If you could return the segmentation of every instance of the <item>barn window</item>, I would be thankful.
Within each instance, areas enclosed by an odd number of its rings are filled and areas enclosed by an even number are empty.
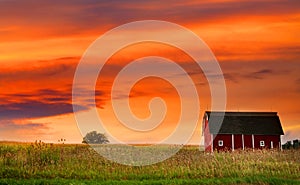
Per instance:
[[[223,146],[223,140],[218,140],[218,146]]]
[[[265,142],[264,141],[260,141],[260,146],[263,147],[265,146]]]

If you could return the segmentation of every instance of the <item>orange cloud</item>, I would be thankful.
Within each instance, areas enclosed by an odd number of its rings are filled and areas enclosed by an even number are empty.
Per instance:
[[[227,108],[233,110],[267,110],[272,109],[278,111],[281,116],[283,125],[288,129],[298,128],[300,111],[299,102],[299,78],[300,40],[298,36],[300,29],[299,0],[282,0],[244,1],[230,0],[198,1],[192,0],[183,2],[179,1],[164,2],[160,1],[143,2],[130,0],[125,3],[118,1],[97,2],[87,3],[83,1],[61,1],[57,4],[47,0],[40,3],[31,0],[26,2],[8,1],[0,2],[1,27],[0,32],[0,76],[1,104],[0,117],[11,120],[10,124],[2,122],[0,126],[12,129],[20,129],[17,121],[23,121],[25,131],[17,132],[25,136],[28,129],[36,130],[40,135],[49,133],[40,122],[25,122],[29,119],[43,119],[47,122],[51,122],[51,129],[55,128],[55,123],[61,122],[53,116],[62,115],[68,115],[72,112],[71,99],[71,89],[75,70],[80,58],[90,43],[106,31],[118,25],[132,21],[147,19],[161,19],[181,24],[192,30],[206,42],[215,54],[221,65],[227,85],[228,104]],[[114,120],[112,127],[113,132],[118,133],[118,123],[114,119],[110,105],[110,96],[111,86],[115,76],[124,66],[133,60],[146,56],[153,55],[164,57],[177,62],[190,75],[197,87],[199,93],[201,105],[201,114],[206,108],[210,108],[210,98],[209,85],[203,73],[188,55],[176,48],[156,43],[142,43],[125,48],[111,57],[101,72],[96,87],[96,99],[98,108],[102,108],[99,112],[108,120]],[[162,130],[152,135],[148,133],[147,138],[152,141],[156,141],[169,134],[177,119],[178,107],[178,97],[170,85],[157,79],[146,79],[139,82],[132,90],[130,96],[130,101],[134,113],[143,118],[150,115],[146,105],[152,96],[161,96],[168,102],[174,115],[168,115]],[[141,138],[141,135],[126,136],[122,139],[133,141]],[[93,99],[86,99],[84,107],[88,108],[92,105]],[[82,89],[86,93],[93,94],[90,90]],[[74,124],[74,119],[66,119]],[[295,137],[294,133],[286,137]],[[67,128],[61,127],[60,132]],[[220,77],[209,74],[214,78]]]

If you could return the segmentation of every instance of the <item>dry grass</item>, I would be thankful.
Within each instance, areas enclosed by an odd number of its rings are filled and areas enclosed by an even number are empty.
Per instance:
[[[300,179],[300,150],[276,151],[265,150],[247,151],[224,152],[209,154],[199,151],[199,147],[195,147],[191,146],[185,147],[172,157],[160,163],[147,166],[127,166],[115,163],[108,160],[99,155],[87,145],[58,145],[38,143],[32,144],[10,143],[0,143],[0,178],[11,179],[9,178],[24,179],[37,178],[50,179],[60,178],[67,179],[98,180],[154,180],[195,179],[195,181],[200,179],[217,179],[221,178],[228,179],[236,179],[249,177],[251,182],[251,177],[261,177],[267,179],[277,178],[289,180]],[[112,145],[108,145],[105,147],[119,147]]]

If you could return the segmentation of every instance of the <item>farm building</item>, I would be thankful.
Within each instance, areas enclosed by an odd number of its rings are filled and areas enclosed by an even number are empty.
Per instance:
[[[217,150],[230,150],[251,148],[252,149],[259,149],[266,148],[270,149],[275,148],[281,148],[281,135],[284,135],[279,117],[276,112],[214,112],[206,111],[203,118],[203,131],[204,139],[205,151],[210,152]]]

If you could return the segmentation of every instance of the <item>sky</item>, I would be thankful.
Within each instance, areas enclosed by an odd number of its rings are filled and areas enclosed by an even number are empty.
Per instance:
[[[34,1],[0,0],[0,140],[19,141],[28,142],[38,140],[49,142],[56,142],[61,138],[65,138],[67,143],[81,143],[83,134],[89,131],[78,128],[72,105],[72,84],[77,65],[88,47],[99,37],[108,31],[120,25],[134,21],[151,20],[162,20],[178,24],[192,31],[205,42],[214,54],[223,72],[226,84],[227,98],[226,111],[277,111],[284,130],[283,142],[300,137],[300,0],[251,0],[239,1],[235,0],[173,1],[141,1],[133,0],[125,1],[78,1],[58,1],[54,0]],[[112,84],[119,71],[132,61],[142,57],[153,56],[165,57],[177,63],[186,70],[195,84],[199,95],[200,106],[199,121],[189,143],[196,144],[201,143],[201,121],[204,111],[211,109],[211,95],[208,82],[203,73],[195,65],[195,61],[183,51],[165,44],[147,42],[129,46],[117,52],[109,59],[99,75],[95,89],[96,111],[106,124],[107,130],[98,130],[127,143],[157,143],[169,136],[176,127],[180,112],[180,98],[175,88],[168,81],[153,77],[148,77],[137,82],[130,91],[129,101],[132,112],[142,120],[152,115],[147,105],[153,97],[161,97],[168,107],[165,119],[154,129],[148,132],[134,132],[118,122],[113,111],[110,93],[112,89]],[[87,124],[93,121],[90,115],[93,105],[87,103],[82,105],[76,114],[85,115]],[[92,89],[81,89],[80,93],[93,95]],[[168,74],[168,68],[161,64],[160,69]],[[119,40],[113,40],[106,44],[112,45]],[[164,31],[157,28],[158,34]],[[141,30],[132,31],[132,35]],[[92,102],[93,98],[85,101]]]

